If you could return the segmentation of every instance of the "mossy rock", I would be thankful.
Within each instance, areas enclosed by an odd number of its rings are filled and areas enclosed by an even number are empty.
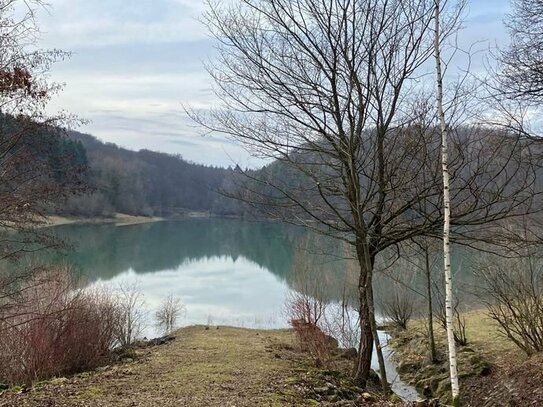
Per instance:
[[[419,389],[424,389],[427,385],[429,389],[430,388],[433,394],[437,394],[438,393],[438,389],[440,385],[444,380],[448,380],[448,374],[438,374],[440,375],[436,375],[429,377],[427,377],[416,382],[415,387]]]
[[[397,370],[400,375],[409,373],[413,373],[417,372],[420,368],[421,367],[419,363],[411,361],[403,361],[405,362],[400,362],[398,366],[397,365]]]
[[[459,377],[463,378],[475,376],[485,376],[489,374],[491,369],[490,365],[480,354],[473,352],[468,352],[461,355],[458,365]]]
[[[369,382],[374,384],[380,386],[381,382],[380,375],[379,377],[378,373],[373,370],[370,370],[369,381]]]
[[[343,400],[351,400],[355,399],[358,396],[359,392],[352,389],[346,388],[341,388],[337,390],[337,396],[338,396]]]
[[[421,368],[418,375],[426,378],[427,377],[429,378],[435,376],[439,376],[448,372],[449,371],[442,366],[443,365],[433,364],[426,364]]]

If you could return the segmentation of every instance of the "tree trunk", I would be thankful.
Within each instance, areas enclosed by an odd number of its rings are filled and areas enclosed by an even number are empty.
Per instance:
[[[434,41],[436,68],[437,98],[437,111],[440,123],[442,142],[442,163],[443,185],[444,218],[443,239],[444,264],[446,304],[446,324],[449,354],[450,374],[453,406],[459,406],[459,383],[457,369],[456,347],[454,338],[453,317],[453,298],[452,277],[450,255],[450,179],[448,167],[448,131],[443,104],[443,81],[441,65],[441,57],[440,42],[441,38],[440,29],[440,0],[435,0],[435,36]]]
[[[430,355],[432,363],[437,363],[437,355],[435,342],[433,322],[433,311],[431,277],[431,272],[429,258],[429,253],[428,246],[424,246],[425,258],[425,262],[427,290],[428,306],[428,325],[430,345]]]
[[[379,365],[379,373],[381,382],[381,386],[384,394],[390,394],[390,387],[388,382],[385,363],[379,336],[378,335],[377,325],[375,315],[375,310],[373,294],[372,279],[372,273],[370,272],[370,283],[368,287],[368,299],[370,314],[370,320],[375,347]]]
[[[357,362],[355,367],[354,380],[360,387],[365,388],[367,384],[370,375],[371,363],[373,351],[373,339],[370,308],[368,292],[368,288],[371,284],[370,275],[367,264],[366,255],[364,248],[364,243],[357,243],[356,247],[360,270],[358,287],[359,301],[360,337]]]

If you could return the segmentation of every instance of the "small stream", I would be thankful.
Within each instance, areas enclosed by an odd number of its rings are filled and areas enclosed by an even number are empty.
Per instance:
[[[404,400],[408,402],[420,399],[419,394],[415,387],[402,381],[396,369],[397,364],[393,357],[394,350],[387,344],[391,337],[386,331],[378,331],[380,341],[382,346],[388,380],[391,385],[392,391]],[[372,361],[372,367],[376,372],[380,371],[376,354],[374,353]]]

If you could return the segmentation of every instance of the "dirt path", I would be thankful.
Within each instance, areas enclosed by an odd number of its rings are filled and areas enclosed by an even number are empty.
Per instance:
[[[271,406],[310,405],[299,399],[292,385],[297,372],[303,371],[305,362],[288,349],[293,335],[287,331],[259,331],[231,328],[219,328],[191,327],[178,331],[176,340],[168,344],[143,350],[136,360],[118,364],[104,370],[78,375],[74,377],[55,379],[24,393],[7,392],[0,397],[0,406],[31,406],[35,407],[86,406],[98,407],[103,406],[128,407],[207,406]]]

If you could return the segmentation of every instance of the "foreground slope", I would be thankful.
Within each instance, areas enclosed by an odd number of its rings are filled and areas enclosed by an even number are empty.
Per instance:
[[[341,380],[333,372],[316,370],[306,354],[296,351],[292,332],[287,330],[263,331],[224,327],[219,328],[196,326],[179,330],[174,341],[164,345],[138,350],[136,357],[106,368],[68,378],[59,378],[36,386],[28,391],[9,391],[0,396],[0,406],[58,407],[107,406],[119,407],[218,406],[266,406],[361,405],[359,403],[341,401],[337,404],[324,399],[318,390],[323,384]],[[362,401],[363,405],[391,406],[396,404],[388,402],[377,403]]]

